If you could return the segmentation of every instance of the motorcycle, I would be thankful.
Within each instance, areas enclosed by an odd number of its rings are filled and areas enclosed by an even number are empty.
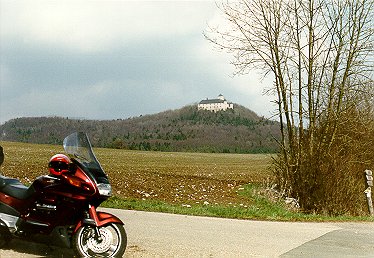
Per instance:
[[[111,186],[107,176],[94,154],[89,139],[85,133],[74,133],[64,138],[63,145],[66,154],[56,154],[49,160],[49,175],[40,176],[28,187],[24,185],[17,179],[0,176],[0,245],[4,245],[13,238],[21,238],[73,249],[78,256],[85,257],[122,257],[125,251],[127,243],[127,237],[123,222],[117,216],[96,210],[99,205],[111,196]]]

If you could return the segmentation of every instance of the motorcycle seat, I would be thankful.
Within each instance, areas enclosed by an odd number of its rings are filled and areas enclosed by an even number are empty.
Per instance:
[[[30,197],[35,191],[33,187],[32,186],[28,187],[22,184],[19,180],[12,178],[5,177],[1,175],[0,176],[0,191],[10,196],[14,197],[18,199],[26,199]]]

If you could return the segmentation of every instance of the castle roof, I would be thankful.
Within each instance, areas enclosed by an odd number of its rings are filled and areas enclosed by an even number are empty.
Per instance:
[[[224,103],[225,100],[219,99],[208,99],[204,100],[201,100],[199,104],[207,104],[220,103]]]

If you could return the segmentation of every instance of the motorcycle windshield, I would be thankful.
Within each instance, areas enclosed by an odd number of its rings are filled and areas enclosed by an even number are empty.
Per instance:
[[[76,132],[64,138],[63,145],[64,149],[67,154],[72,157],[81,164],[86,171],[90,173],[94,180],[98,183],[107,183],[108,181],[107,176],[103,170],[100,164],[96,158],[93,152],[91,144],[88,137],[85,133],[81,132]]]

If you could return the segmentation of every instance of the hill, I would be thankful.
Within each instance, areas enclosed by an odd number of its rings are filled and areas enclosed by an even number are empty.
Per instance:
[[[87,132],[93,145],[97,147],[118,148],[137,150],[176,151],[208,152],[243,153],[265,153],[277,151],[278,146],[276,140],[280,137],[279,123],[259,117],[254,112],[239,105],[235,105],[235,109],[215,113],[203,110],[198,111],[195,105],[175,110],[170,110],[155,114],[126,119],[110,120],[81,120],[58,117],[40,117],[12,119],[0,126],[0,140],[35,143],[56,144],[61,144],[65,136],[75,131],[82,131]]]

